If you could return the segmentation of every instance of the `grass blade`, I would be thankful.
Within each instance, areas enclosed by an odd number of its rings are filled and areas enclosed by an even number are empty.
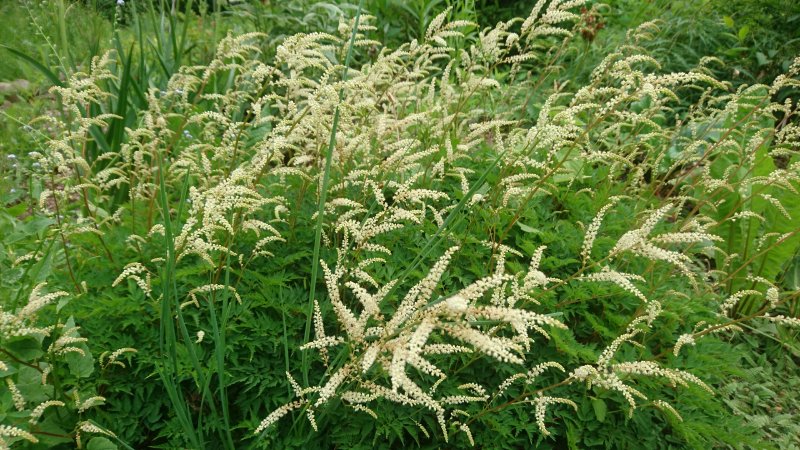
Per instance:
[[[332,124],[329,143],[326,154],[325,168],[321,185],[317,213],[317,220],[315,228],[315,237],[312,261],[312,268],[306,324],[304,332],[304,342],[309,342],[313,311],[313,306],[319,269],[319,257],[321,246],[321,236],[323,224],[324,210],[327,194],[327,187],[330,177],[330,172],[332,160],[332,155],[336,142],[336,133],[340,117],[340,109],[337,103]],[[349,64],[351,59],[364,1],[360,0],[354,21],[354,25],[351,34],[342,75],[342,83],[346,82]],[[302,360],[303,381],[308,386],[308,364],[307,353],[303,352]],[[344,99],[344,85],[339,92],[339,104]]]
[[[39,62],[25,53],[3,44],[0,44],[0,47],[4,48],[23,61],[31,65],[45,76],[53,85],[63,87],[64,84],[55,73]]]

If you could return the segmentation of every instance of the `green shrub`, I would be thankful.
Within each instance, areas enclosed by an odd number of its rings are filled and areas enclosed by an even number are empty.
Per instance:
[[[282,41],[269,61],[261,56],[263,34],[228,35],[208,64],[179,66],[158,88],[130,82],[132,53],[110,52],[54,88],[60,112],[34,122],[39,150],[27,157],[40,165],[31,176],[39,181],[35,211],[53,228],[40,242],[62,249],[61,280],[82,298],[63,307],[99,347],[138,349],[135,366],[106,388],[105,424],[131,446],[210,448],[381,448],[446,446],[580,448],[761,446],[765,430],[733,414],[714,390],[745,376],[734,335],[746,325],[784,329],[796,324],[797,289],[790,282],[799,243],[800,127],[793,97],[800,85],[800,58],[771,84],[735,88],[712,73],[712,57],[683,72],[664,71],[648,45],[660,29],[651,21],[629,31],[625,41],[600,59],[581,85],[560,79],[567,67],[590,53],[575,34],[597,10],[578,11],[583,1],[539,1],[529,15],[482,29],[448,9],[429,20],[418,38],[392,49],[371,37],[380,25],[359,10],[334,33],[295,34]],[[36,253],[19,264],[41,264]]]
[[[5,448],[14,443],[23,443],[30,448],[51,448],[65,445],[86,444],[91,448],[113,443],[114,433],[96,423],[95,409],[105,403],[105,398],[97,393],[107,387],[107,376],[118,367],[126,368],[124,354],[136,351],[130,348],[93,355],[73,318],[60,313],[69,302],[69,293],[62,291],[48,292],[47,283],[37,281],[46,277],[59,256],[52,246],[34,248],[28,253],[15,258],[14,250],[23,250],[23,246],[16,245],[30,235],[47,235],[52,221],[43,217],[22,224],[5,210],[0,213],[0,230],[3,234],[2,246],[5,251],[0,259],[0,265],[3,269],[0,285],[3,301],[0,305],[0,374],[5,386],[0,398],[0,446]],[[31,289],[25,301],[25,293],[28,282],[38,282]]]

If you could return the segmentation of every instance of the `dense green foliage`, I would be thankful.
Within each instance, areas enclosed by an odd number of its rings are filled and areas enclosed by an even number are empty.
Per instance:
[[[445,448],[798,448],[800,444],[800,193],[800,8],[793,1],[685,1],[531,2],[492,0],[376,0],[349,2],[28,0],[0,3],[0,17],[14,25],[1,29],[0,103],[0,448]]]

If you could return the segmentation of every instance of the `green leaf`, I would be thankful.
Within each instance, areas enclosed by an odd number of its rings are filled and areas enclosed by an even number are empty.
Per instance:
[[[89,349],[85,344],[81,343],[74,346],[82,350],[83,354],[76,352],[68,352],[65,358],[71,374],[79,378],[84,378],[90,376],[94,371],[94,359]],[[71,317],[65,322],[64,332],[65,334],[76,328],[75,327],[75,322],[73,317]],[[72,336],[79,336],[78,332],[73,332]]]
[[[108,439],[104,437],[93,437],[89,442],[87,446],[87,450],[117,450],[118,446]]]
[[[750,264],[750,272],[741,270],[729,287],[731,292],[751,287],[752,282],[747,280],[748,273],[774,281],[800,245],[800,234],[792,235],[762,254],[758,254],[757,242],[768,233],[779,236],[792,232],[796,227],[793,220],[787,220],[779,209],[770,203],[764,195],[770,196],[781,203],[792,218],[800,217],[800,202],[795,201],[795,194],[779,185],[773,185],[766,188],[757,186],[724,194],[725,200],[716,211],[706,211],[709,216],[721,222],[715,231],[726,240],[726,252],[730,254],[737,253],[742,261],[755,257]],[[742,161],[742,154],[728,153],[718,154],[711,167],[712,175],[717,178],[730,177],[731,181],[739,182],[750,177],[766,177],[775,170],[775,165],[769,154],[770,139],[766,131],[774,127],[774,121],[761,109],[770,97],[765,87],[750,89],[738,102],[736,111],[723,119],[723,129],[738,127],[742,133],[741,141],[762,141],[747,161]],[[742,210],[750,211],[766,219],[763,223],[755,218],[745,218],[735,221],[722,219],[732,216],[735,205],[740,205]],[[726,256],[717,254],[717,264],[723,264]],[[766,246],[774,243],[776,238],[766,240]],[[738,167],[737,172],[730,172],[730,167]]]
[[[28,207],[28,205],[24,202],[18,204],[4,209],[7,214],[11,216],[17,217],[21,215],[25,212]]]
[[[727,27],[732,28],[734,27],[734,21],[732,17],[730,16],[724,16],[723,19],[724,22]]]
[[[94,371],[94,359],[88,349],[85,345],[78,345],[77,347],[82,349],[85,353],[83,355],[76,352],[71,352],[66,355],[66,360],[71,374],[77,377],[82,378],[89,377]]]
[[[7,351],[16,357],[26,362],[29,362],[40,357],[45,353],[41,349],[41,342],[34,337],[26,336],[24,337],[16,338],[12,338],[12,340],[6,342],[4,346]]]
[[[20,366],[17,376],[17,387],[20,391],[27,402],[35,404],[52,398],[53,394],[53,386],[48,384],[44,385],[41,382],[41,372],[31,367],[25,366]]]
[[[63,86],[63,84],[57,75],[50,70],[42,64],[26,54],[20,51],[8,46],[0,44],[0,47],[3,47],[17,57],[30,64],[39,71],[54,85],[59,86]]]
[[[785,275],[784,284],[787,289],[792,290],[800,290],[800,257],[795,257],[788,268]]]
[[[118,151],[123,140],[125,125],[128,115],[129,110],[128,105],[129,101],[128,98],[130,89],[131,75],[131,62],[133,54],[133,43],[123,66],[123,70],[118,91],[118,96],[115,114],[120,117],[112,121],[105,139],[109,144],[111,151]]]
[[[738,37],[740,41],[744,41],[744,40],[747,36],[749,32],[749,27],[748,25],[744,25],[739,29],[738,33]]]
[[[539,233],[540,231],[539,229],[528,226],[521,222],[517,222],[517,226],[524,232],[527,233]]]
[[[581,429],[580,425],[575,424],[572,420],[566,420],[565,423],[567,430],[566,436],[569,449],[577,449],[581,448]]]
[[[40,448],[54,448],[60,445],[68,444],[74,444],[74,441],[70,438],[67,430],[62,422],[65,419],[60,419],[58,414],[49,414],[46,411],[44,419],[37,424],[37,431],[41,432],[37,436],[40,442]],[[67,415],[67,421],[74,417]],[[74,422],[68,426],[70,427],[74,426]]]
[[[792,220],[788,220],[777,208],[770,204],[765,205],[766,228],[764,234],[768,232],[780,235],[794,232],[797,228],[797,219],[800,215],[800,203],[793,192],[773,186],[767,192],[784,206]],[[757,260],[756,274],[770,280],[775,280],[782,270],[795,256],[796,252],[800,246],[800,233],[796,233],[790,237],[786,238],[779,244],[773,247]],[[767,244],[772,244],[776,240],[768,239]]]
[[[591,401],[595,416],[599,422],[604,422],[606,418],[607,412],[607,406],[603,399],[596,398],[592,398]]]

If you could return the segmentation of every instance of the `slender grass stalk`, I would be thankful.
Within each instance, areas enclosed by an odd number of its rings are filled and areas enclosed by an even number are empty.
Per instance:
[[[69,41],[67,35],[67,26],[66,22],[67,10],[65,6],[64,0],[59,0],[56,4],[57,16],[57,25],[61,49],[66,56],[66,60],[71,70],[74,71],[76,67],[70,49]]]
[[[209,310],[211,315],[212,329],[214,336],[216,367],[217,368],[218,386],[223,417],[225,437],[224,442],[227,448],[233,450],[235,448],[231,432],[230,416],[227,392],[227,379],[225,371],[226,333],[229,314],[229,295],[230,289],[225,289],[227,290],[220,295],[222,306],[221,328],[217,325],[216,310],[216,302],[212,301],[209,305]],[[231,287],[230,276],[230,254],[226,254],[224,287]]]
[[[308,305],[306,323],[304,333],[304,341],[309,342],[313,313],[313,304],[316,292],[316,284],[318,276],[322,229],[324,224],[324,209],[327,197],[327,187],[329,183],[333,152],[336,144],[336,133],[340,117],[340,107],[337,103],[335,110],[331,129],[330,138],[326,153],[326,158],[322,181],[319,187],[320,191],[315,229],[315,235]],[[352,55],[360,19],[365,0],[360,0],[356,14],[342,73],[342,84],[347,82],[348,70]],[[308,385],[309,362],[306,351],[302,356],[301,364],[304,384]],[[344,99],[344,84],[339,91],[339,104]]]
[[[190,441],[199,448],[205,448],[199,445],[204,442],[203,429],[199,424],[202,416],[198,418],[198,426],[194,425],[185,398],[172,377],[176,377],[178,372],[177,353],[178,340],[172,323],[174,315],[191,364],[194,369],[198,384],[201,388],[201,402],[204,403],[207,397],[212,416],[212,423],[218,423],[219,414],[215,400],[210,389],[210,379],[206,378],[195,347],[190,335],[178,300],[177,283],[175,276],[176,250],[174,244],[174,232],[169,212],[169,203],[167,198],[163,160],[159,159],[159,191],[158,196],[164,222],[167,255],[165,268],[162,272],[163,297],[161,303],[161,335],[160,347],[162,354],[166,349],[173,367],[171,373],[160,373],[182,426]],[[223,420],[227,427],[217,429],[226,448],[234,449],[228,421]],[[182,212],[185,206],[190,178],[186,176],[178,208],[178,214]],[[212,310],[212,323],[216,323],[216,315]],[[224,377],[220,377],[220,386],[224,385]],[[219,330],[216,331],[215,338],[220,336]],[[224,339],[222,343],[224,352]]]
[[[282,341],[284,352],[284,357],[285,369],[288,374],[290,367],[289,358],[288,337],[288,333],[286,321],[286,314],[284,309],[282,307],[281,312],[281,316],[283,332],[283,337]],[[287,385],[287,393],[291,396],[291,387]]]
[[[167,354],[169,364],[160,363],[158,372],[169,397],[175,413],[189,442],[196,448],[203,448],[204,440],[202,434],[198,435],[192,420],[187,403],[176,379],[178,370],[177,348],[178,344],[173,323],[174,310],[180,310],[176,296],[177,290],[175,279],[175,267],[176,259],[175,255],[174,236],[166,192],[164,166],[163,161],[159,161],[159,179],[160,187],[158,195],[163,214],[166,245],[166,261],[161,274],[162,293],[161,304],[159,349],[161,354]],[[196,374],[201,375],[199,369]]]

